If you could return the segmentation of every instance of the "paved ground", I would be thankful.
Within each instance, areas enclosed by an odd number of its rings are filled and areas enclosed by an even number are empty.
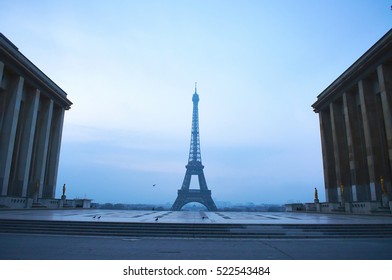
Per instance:
[[[79,221],[98,221],[97,216],[100,222],[156,222],[156,217],[159,223],[215,223],[250,224],[323,224],[392,224],[392,216],[357,215],[337,214],[303,213],[291,212],[209,212],[199,211],[195,212],[189,211],[152,211],[110,210],[89,210],[0,210],[0,219],[21,219],[44,220]]]
[[[30,234],[11,234],[5,233],[0,235],[0,259],[7,260],[15,260],[19,259],[30,260],[34,259],[45,260],[53,259],[58,260],[93,260],[100,259],[105,260],[112,259],[116,260],[127,259],[150,260],[178,259],[191,260],[196,259],[205,260],[250,259],[259,260],[263,259],[284,260],[296,259],[303,260],[317,260],[342,259],[361,260],[381,259],[392,260],[392,238],[362,239],[358,238],[348,239],[339,238],[333,239],[225,239],[147,238],[97,237],[73,236],[36,235]],[[97,221],[98,216],[100,222],[141,222],[154,223],[157,217],[159,223],[218,223],[263,224],[392,224],[392,216],[381,216],[330,214],[256,212],[252,213],[234,212],[201,212],[141,211],[81,210],[0,210],[0,219],[17,219],[79,221]]]
[[[328,260],[332,259],[347,260],[369,260],[380,259],[392,260],[392,239],[289,239],[187,239],[181,238],[177,239],[165,238],[124,238],[36,235],[14,234],[0,234],[0,259],[5,260],[108,260],[219,260],[306,260]]]

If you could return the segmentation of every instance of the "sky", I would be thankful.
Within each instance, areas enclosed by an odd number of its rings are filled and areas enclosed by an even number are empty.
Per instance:
[[[216,203],[265,203],[280,204],[296,202],[313,202],[314,188],[318,189],[320,201],[325,201],[321,146],[318,115],[311,108],[318,95],[392,27],[391,0],[321,0],[317,1],[217,0],[180,1],[170,0],[58,1],[0,0],[0,31],[18,47],[21,52],[66,92],[73,105],[65,115],[56,197],[61,197],[62,185],[67,184],[67,198],[89,198],[98,203],[125,203],[172,204],[176,198],[185,174],[190,144],[194,82],[198,84],[201,154],[207,184]],[[197,176],[192,176],[191,188],[198,188]]]

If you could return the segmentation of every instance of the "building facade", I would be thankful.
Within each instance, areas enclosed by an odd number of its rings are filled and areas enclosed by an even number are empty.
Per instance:
[[[392,30],[390,30],[351,66],[318,96],[316,101],[312,106],[315,112],[319,114],[324,173],[325,191],[327,204],[341,205],[346,212],[368,212],[377,211],[382,208],[391,209],[392,191],[391,185],[392,177],[392,57]],[[328,206],[329,211],[334,207]]]
[[[0,207],[28,207],[35,203],[46,203],[55,197],[58,166],[64,117],[64,112],[69,109],[72,104],[67,98],[67,94],[21,53],[16,46],[0,33]]]

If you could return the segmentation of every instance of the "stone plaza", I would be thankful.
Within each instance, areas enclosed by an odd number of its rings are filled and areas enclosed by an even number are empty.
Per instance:
[[[289,260],[293,259],[304,260],[325,260],[340,259],[353,260],[392,259],[392,217],[388,216],[276,212],[227,212],[169,211],[71,210],[0,210],[0,259],[70,260],[124,259],[145,260],[205,259],[216,260],[240,259],[245,260]]]
[[[140,223],[168,223],[191,224],[273,224],[321,224],[325,225],[332,224],[392,224],[392,217],[389,215],[374,216],[370,215],[347,215],[343,213],[339,214],[316,213],[302,212],[304,213],[281,212],[220,212],[198,211],[180,211],[128,210],[109,210],[93,209],[85,210],[81,209],[57,210],[52,210],[48,209],[42,210],[0,210],[0,220],[6,219],[17,220],[67,221],[94,222],[98,222],[103,223],[107,222]]]

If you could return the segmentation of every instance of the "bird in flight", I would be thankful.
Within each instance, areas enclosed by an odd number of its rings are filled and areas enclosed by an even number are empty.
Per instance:
[[[154,187],[157,185],[155,184],[151,185]]]

